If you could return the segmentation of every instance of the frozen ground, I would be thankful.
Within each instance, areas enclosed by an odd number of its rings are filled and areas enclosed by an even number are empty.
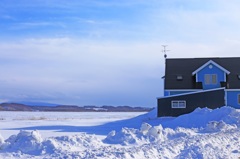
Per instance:
[[[214,158],[219,159],[236,158],[240,158],[240,111],[229,107],[224,107],[214,110],[206,109],[197,109],[193,112],[176,118],[156,118],[156,110],[145,114],[137,113],[66,113],[18,112],[0,112],[0,158],[83,158],[87,158],[92,159],[97,158],[102,159],[106,158],[110,159],[115,158],[133,158],[138,159],[151,158],[180,158],[184,159],[189,158]]]
[[[80,132],[85,132],[91,134],[105,135],[114,128],[112,127],[105,127],[101,125],[118,120],[128,119],[145,113],[133,112],[135,113],[128,112],[124,113],[120,112],[113,112],[109,113],[105,112],[50,112],[12,112],[0,111],[0,133],[4,138],[8,138],[10,136],[19,132],[19,130],[38,130],[44,138],[47,137],[68,135],[72,135],[77,134]]]

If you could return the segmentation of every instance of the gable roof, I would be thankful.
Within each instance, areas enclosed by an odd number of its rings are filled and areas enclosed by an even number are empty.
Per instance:
[[[211,60],[208,61],[208,62],[203,65],[193,72],[192,71],[192,75],[194,75],[204,68],[210,64],[213,64],[214,65],[227,74],[230,74],[230,71],[227,70],[215,62]]]
[[[197,84],[194,78],[195,78],[195,76],[191,75],[196,72],[200,68],[206,64],[210,61],[212,61],[211,63],[225,71],[228,74],[227,79],[228,83],[229,81],[229,89],[240,89],[240,81],[237,76],[240,75],[240,57],[218,58],[214,57],[212,58],[167,58],[166,61],[165,76],[164,85],[165,89],[195,89]],[[184,78],[181,80],[177,80],[176,76],[179,76],[180,75]]]

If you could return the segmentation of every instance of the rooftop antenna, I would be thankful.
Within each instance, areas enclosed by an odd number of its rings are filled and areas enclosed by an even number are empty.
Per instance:
[[[164,53],[164,57],[166,60],[167,56],[166,52],[171,50],[166,50],[166,47],[169,45],[162,45],[163,49],[162,52]]]

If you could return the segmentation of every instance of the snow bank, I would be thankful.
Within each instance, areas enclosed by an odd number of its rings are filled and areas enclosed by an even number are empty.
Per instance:
[[[200,121],[198,121],[204,123],[205,120],[205,122],[216,121],[222,121],[226,123],[227,124],[235,124],[239,126],[240,126],[240,112],[239,110],[232,107],[225,106],[217,109],[211,109],[205,108],[201,109],[199,108],[194,111],[194,112],[189,114],[189,116],[194,117],[195,117],[195,119],[194,121],[197,123],[198,118]]]
[[[5,149],[11,149],[11,151],[20,151],[24,153],[31,154],[39,154],[39,153],[42,148],[42,142],[43,140],[41,136],[38,131],[26,132],[28,131],[20,131],[19,134],[10,136],[6,141]]]
[[[116,130],[110,132],[107,137],[103,140],[105,143],[112,144],[117,144],[126,145],[133,144],[137,144],[139,143],[141,139],[138,136],[138,134],[140,134],[139,130],[131,128],[122,128],[122,130],[118,132],[114,131]]]
[[[233,125],[234,124],[238,126],[239,128],[240,124],[240,111],[236,109],[231,107],[225,106],[214,110],[207,108],[198,108],[194,111],[191,113],[179,116],[180,117],[173,118],[170,120],[164,120],[164,117],[159,119],[160,120],[163,127],[178,128],[176,127],[194,128],[198,128],[205,127],[209,122],[216,121],[222,121],[226,123],[227,124]],[[151,124],[155,124],[159,121],[156,121]]]
[[[212,132],[225,131],[233,129],[236,129],[237,127],[237,125],[233,124],[232,125],[228,124],[227,124],[223,121],[218,121],[220,122],[216,121],[212,121],[208,123],[206,127],[206,128],[203,129],[203,132]]]
[[[155,141],[163,141],[170,140],[187,136],[193,136],[197,133],[208,133],[213,132],[226,131],[240,127],[240,111],[235,109],[231,107],[224,107],[217,109],[213,110],[206,108],[197,108],[194,112],[187,114],[174,118],[164,118],[166,117],[156,119],[155,117],[156,113],[156,109],[146,114],[139,116],[130,120],[136,122],[136,119],[138,119],[138,122],[146,121],[150,123],[143,123],[139,129],[132,128],[128,128],[124,127],[119,131],[111,131],[108,135],[103,141],[109,144],[114,144],[127,145],[143,143],[147,143]]]
[[[145,123],[143,123],[140,129],[126,128],[122,128],[122,130],[118,132],[114,131],[111,131],[108,135],[103,141],[104,142],[108,144],[119,144],[124,145],[141,144],[146,143],[163,141],[170,140],[176,138],[182,137],[195,135],[196,133],[194,129],[192,129],[178,128],[174,130],[170,128],[164,128],[160,125],[158,126],[154,126],[154,127],[149,124]]]
[[[174,118],[156,118],[156,110],[129,120],[122,120],[121,124],[119,125],[115,123],[117,129],[112,131],[102,140],[99,136],[86,134],[87,133],[78,133],[74,135],[54,137],[43,139],[41,135],[37,130],[29,132],[30,131],[20,131],[17,135],[13,135],[4,141],[0,134],[0,158],[91,158],[95,159],[110,158],[143,158],[164,158],[168,159],[175,158],[230,158],[236,158],[240,156],[240,111],[229,107],[223,107],[215,110],[211,110],[206,108],[202,109],[196,109],[194,112]],[[131,125],[139,125],[138,128],[124,127],[122,128],[124,121]]]
[[[18,153],[19,157],[23,155],[23,154],[32,156],[36,156],[56,154],[60,153],[61,154],[65,154],[65,158],[74,158],[70,153],[70,156],[66,155],[67,151],[87,150],[95,145],[100,145],[98,144],[103,142],[99,139],[93,135],[88,135],[84,133],[82,133],[78,135],[68,136],[54,137],[43,139],[40,134],[37,130],[29,132],[30,131],[20,131],[17,135],[13,135],[4,141],[2,137],[0,137],[0,152],[4,152],[8,153],[13,152]],[[9,158],[11,158],[10,155]]]

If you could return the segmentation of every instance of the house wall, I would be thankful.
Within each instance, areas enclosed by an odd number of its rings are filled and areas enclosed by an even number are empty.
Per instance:
[[[168,96],[181,94],[195,92],[196,91],[200,91],[198,90],[172,90],[174,91],[169,90],[165,91],[167,90],[164,91],[164,96]]]
[[[171,98],[171,96],[163,98],[159,98],[158,101],[158,117],[165,116],[178,116],[180,115],[189,113],[193,111],[197,108],[199,107],[202,108],[207,107],[213,109],[224,106],[225,104],[225,99],[224,101],[225,94],[224,89],[216,89],[214,90],[197,93],[190,93],[185,95],[173,96]],[[183,101],[181,100],[186,101],[186,108],[172,108],[172,101]],[[213,99],[218,99],[216,100],[211,100]]]
[[[240,104],[238,102],[238,95],[240,94],[240,90],[232,90],[230,91],[226,90],[226,97],[227,103],[225,103],[229,106],[236,108],[240,108]]]
[[[209,89],[220,88],[221,86],[220,82],[222,82],[226,81],[226,76],[225,72],[214,65],[213,64],[209,64],[209,65],[208,65],[197,73],[196,77],[196,81],[198,82],[202,82],[203,88],[204,90]],[[205,84],[205,78],[204,80],[205,74],[217,74],[217,84]],[[211,69],[210,65],[212,66],[212,67]]]
[[[170,95],[170,91],[164,91],[164,96],[169,96]]]

